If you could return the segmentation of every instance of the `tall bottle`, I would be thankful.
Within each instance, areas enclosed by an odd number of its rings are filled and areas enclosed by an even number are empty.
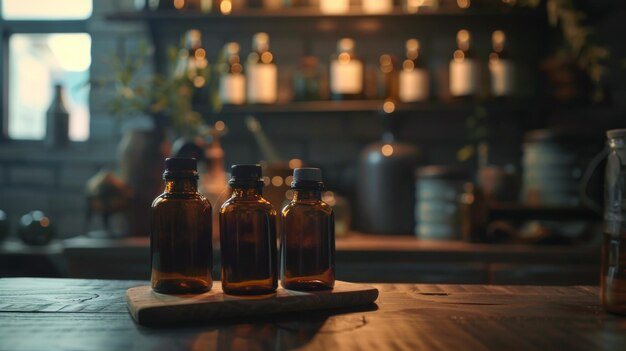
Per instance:
[[[343,38],[337,42],[337,53],[331,57],[330,68],[330,87],[331,95],[334,100],[359,99],[363,97],[364,87],[364,64],[355,54],[355,41],[349,38]]]
[[[476,61],[470,48],[470,43],[471,39],[469,31],[462,29],[457,34],[457,41],[458,49],[454,51],[453,58],[450,62],[450,92],[453,97],[468,97],[475,96],[478,92],[479,86],[478,81],[479,77],[478,66]]]
[[[165,192],[156,198],[152,204],[150,226],[151,248],[151,284],[154,291],[169,294],[200,293],[210,290],[212,286],[212,226],[211,219],[212,207],[208,200],[198,193],[197,183],[198,177],[196,160],[191,158],[168,158],[165,162],[165,171],[163,176],[165,180]]]
[[[247,77],[247,98],[249,103],[271,104],[276,102],[277,96],[277,67],[274,63],[273,56],[269,49],[269,34],[262,32],[255,34],[253,38],[253,52],[248,56]]]
[[[429,73],[420,54],[420,44],[418,40],[414,39],[409,39],[406,43],[406,58],[402,65],[402,69],[399,75],[399,97],[401,102],[416,102],[428,100],[430,93],[430,82]]]
[[[282,274],[281,283],[284,288],[295,290],[310,290],[333,289],[335,280],[335,239],[334,216],[332,208],[321,199],[321,193],[324,187],[320,170],[316,168],[295,168],[293,175],[293,180],[291,187],[294,191],[293,200],[282,210],[283,226],[281,241]]]
[[[48,146],[59,146],[61,147],[69,145],[69,121],[70,117],[63,100],[63,86],[58,84],[54,88],[54,95],[52,101],[46,114],[46,131],[45,144]]]
[[[232,196],[222,205],[219,215],[222,270],[222,288],[226,294],[264,294],[274,292],[277,287],[277,270],[276,211],[269,202],[262,195],[263,182],[260,165],[234,165],[231,169],[231,177],[229,184],[232,190]]]
[[[192,99],[192,103],[196,105],[206,103],[209,97],[207,82],[209,77],[209,69],[206,50],[202,48],[201,39],[201,31],[193,29],[188,31],[185,35],[185,46],[180,50],[178,60],[175,69],[175,76],[180,79],[187,81],[191,89]]]
[[[220,69],[219,94],[222,103],[227,104],[240,105],[245,102],[245,77],[243,73],[243,67],[240,61],[239,51],[240,49],[239,44],[235,42],[228,42],[223,49],[223,63]]]
[[[493,51],[489,56],[489,67],[491,86],[491,92],[494,97],[503,97],[515,95],[515,64],[510,60],[505,48],[506,37],[504,32],[500,30],[497,30],[492,33],[492,45]]]

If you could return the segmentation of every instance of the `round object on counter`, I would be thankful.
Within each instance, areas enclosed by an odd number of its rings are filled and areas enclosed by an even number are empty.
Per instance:
[[[29,245],[39,246],[48,245],[55,235],[55,231],[49,218],[41,211],[35,210],[23,215],[20,219],[18,233],[19,238],[25,243]]]

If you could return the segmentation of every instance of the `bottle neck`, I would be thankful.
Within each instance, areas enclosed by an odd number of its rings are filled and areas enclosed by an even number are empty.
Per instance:
[[[233,191],[232,196],[235,197],[246,197],[261,196],[262,192],[261,188],[251,187],[233,187]]]
[[[293,200],[296,201],[320,201],[321,199],[321,190],[317,189],[294,189],[294,195]]]
[[[192,177],[187,178],[166,179],[165,190],[166,193],[196,193],[198,189],[197,184],[197,179]]]

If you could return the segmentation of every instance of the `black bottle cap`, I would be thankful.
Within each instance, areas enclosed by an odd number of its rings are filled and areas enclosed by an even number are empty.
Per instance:
[[[239,165],[233,165],[231,168],[231,178],[229,181],[229,185],[256,186],[257,186],[260,181],[261,185],[263,182],[261,178],[262,176],[262,170],[260,165],[256,164],[243,164]]]
[[[164,179],[168,179],[181,178],[191,177],[198,178],[197,166],[197,162],[195,158],[167,158],[165,161],[165,171],[163,175]]]
[[[322,181],[322,174],[320,168],[296,168],[293,173],[293,180],[291,186],[293,188],[305,187],[308,188],[322,189],[324,185]]]

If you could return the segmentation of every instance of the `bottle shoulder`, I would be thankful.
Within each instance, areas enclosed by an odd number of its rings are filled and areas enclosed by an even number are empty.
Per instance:
[[[264,211],[270,214],[276,215],[276,211],[270,202],[261,196],[256,196],[252,197],[232,197],[225,201],[222,205],[220,209],[220,213],[228,213],[236,211]]]
[[[164,206],[167,204],[179,203],[183,202],[190,203],[195,203],[201,206],[206,206],[211,207],[211,204],[208,199],[204,196],[198,193],[163,193],[155,198],[152,204],[152,207]]]
[[[299,212],[318,212],[322,213],[326,215],[332,215],[333,211],[332,207],[326,203],[320,200],[316,201],[292,201],[283,208],[282,211],[283,216],[286,216],[292,213]]]

